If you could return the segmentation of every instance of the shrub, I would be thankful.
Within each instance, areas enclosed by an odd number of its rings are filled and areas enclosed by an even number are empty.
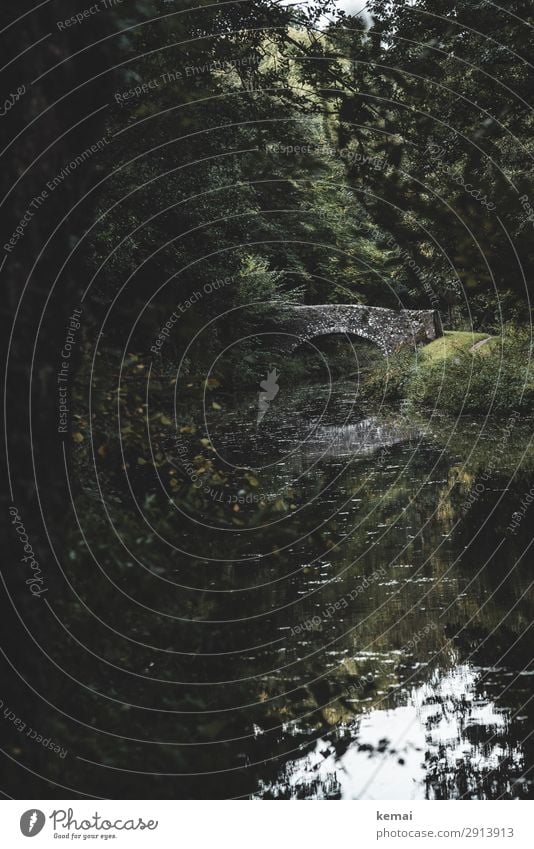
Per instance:
[[[501,337],[491,341],[475,352],[465,349],[452,350],[451,355],[435,362],[430,359],[415,358],[412,352],[402,352],[379,366],[364,387],[363,395],[366,400],[375,402],[381,398],[387,401],[407,400],[415,404],[438,409],[450,413],[518,410],[534,412],[534,368],[532,362],[533,351],[531,338],[524,328],[507,327]]]

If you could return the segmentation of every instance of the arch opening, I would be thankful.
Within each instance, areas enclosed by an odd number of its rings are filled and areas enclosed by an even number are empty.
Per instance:
[[[384,351],[378,342],[370,339],[359,333],[337,329],[317,332],[308,336],[293,347],[291,354],[293,361],[305,360],[309,376],[318,380],[324,380],[325,376],[329,371],[333,380],[338,380],[357,377],[371,371],[384,357]]]

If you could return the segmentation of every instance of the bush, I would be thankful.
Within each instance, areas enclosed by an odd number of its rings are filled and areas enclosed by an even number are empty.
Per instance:
[[[394,356],[377,363],[375,368],[360,386],[360,398],[363,402],[371,404],[378,404],[386,402],[395,402],[408,397],[409,388],[416,363],[413,351],[405,349]]]
[[[531,338],[524,328],[507,327],[501,337],[492,340],[475,352],[464,349],[453,350],[451,355],[437,361],[414,356],[412,352],[402,352],[380,366],[363,388],[364,399],[375,402],[381,399],[392,402],[402,400],[451,413],[520,410],[527,412],[534,412],[534,368],[531,361],[533,355]]]

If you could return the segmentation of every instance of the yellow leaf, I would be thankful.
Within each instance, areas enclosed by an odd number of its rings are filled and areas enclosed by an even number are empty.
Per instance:
[[[212,408],[217,411],[221,410],[223,408],[216,402],[212,402]]]
[[[84,436],[79,432],[75,432],[72,436],[73,441],[78,444],[84,441]]]

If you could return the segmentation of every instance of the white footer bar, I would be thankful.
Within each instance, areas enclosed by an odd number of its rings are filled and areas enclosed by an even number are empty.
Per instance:
[[[532,849],[534,845],[534,801],[472,801],[426,802],[364,801],[338,802],[307,801],[293,803],[226,801],[121,801],[8,801],[0,802],[1,845],[7,848],[32,845],[36,848],[71,844],[100,846],[173,848],[214,849],[227,846],[233,849],[291,849],[293,844],[303,847],[341,845],[350,849],[366,849],[370,846],[427,849],[475,847],[489,844],[514,849]]]

